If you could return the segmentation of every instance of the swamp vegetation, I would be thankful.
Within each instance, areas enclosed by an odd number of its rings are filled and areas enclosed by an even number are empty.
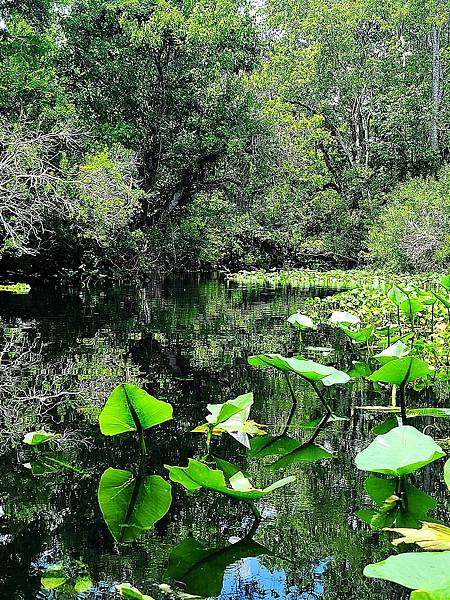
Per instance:
[[[149,279],[155,271],[267,269],[276,267],[343,268],[371,265],[396,272],[444,270],[449,262],[450,135],[448,90],[450,22],[448,0],[267,0],[260,2],[237,0],[1,0],[0,11],[0,277],[15,281],[92,282],[104,279]]]
[[[305,286],[305,273],[296,286],[246,283],[201,277],[167,280],[139,289],[127,288],[79,293],[33,289],[27,294],[3,293],[0,313],[3,337],[0,466],[2,593],[18,600],[80,598],[257,598],[276,595],[282,598],[406,598],[438,600],[449,597],[448,566],[450,535],[448,437],[450,360],[447,352],[449,279],[432,276],[374,280],[347,272],[349,289],[341,288]]]

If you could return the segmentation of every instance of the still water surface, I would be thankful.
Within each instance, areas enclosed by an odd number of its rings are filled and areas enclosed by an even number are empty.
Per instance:
[[[174,484],[174,501],[168,515],[134,544],[117,548],[98,508],[97,487],[101,473],[110,466],[132,470],[139,449],[133,436],[101,437],[96,418],[112,388],[123,381],[137,382],[157,398],[168,400],[174,407],[174,420],[148,432],[150,472],[166,475],[163,464],[186,465],[188,457],[199,457],[203,451],[203,439],[189,430],[205,420],[207,403],[219,403],[251,390],[255,393],[254,420],[280,432],[291,407],[284,379],[274,373],[248,367],[247,356],[259,352],[296,353],[299,339],[285,322],[288,315],[301,309],[306,297],[330,294],[331,290],[279,288],[248,288],[213,279],[191,277],[153,284],[141,289],[125,288],[82,292],[35,290],[24,296],[2,295],[0,299],[0,333],[2,340],[0,395],[0,598],[19,600],[82,598],[113,599],[116,582],[129,581],[154,598],[167,598],[157,586],[163,582],[173,584],[165,575],[171,551],[190,535],[204,548],[222,549],[244,537],[252,529],[253,516],[245,505],[205,490],[190,495]],[[364,579],[363,567],[392,553],[386,534],[374,533],[353,514],[370,503],[363,490],[364,475],[353,466],[356,453],[368,444],[375,416],[363,417],[356,406],[378,401],[359,383],[337,392],[335,412],[350,418],[327,428],[319,437],[320,445],[336,453],[334,458],[313,463],[299,463],[275,474],[258,461],[249,463],[244,452],[231,438],[215,441],[218,453],[248,469],[258,487],[287,475],[296,475],[298,481],[259,502],[263,518],[248,552],[220,551],[191,574],[193,593],[228,600],[392,599],[409,597],[397,587]],[[34,456],[22,442],[24,432],[42,427],[61,434],[59,456],[86,473],[85,477],[67,469],[38,477],[26,466]],[[328,360],[344,370],[352,365],[352,347],[328,328],[306,336],[305,345],[335,347]],[[54,564],[63,564],[68,574],[86,573],[92,583],[91,589],[78,593],[69,582],[62,588],[47,590],[41,583],[42,576]],[[302,440],[307,434],[299,426],[302,421],[320,416],[320,406],[308,387],[295,383],[301,401],[290,434]],[[444,489],[430,469],[424,469],[420,482],[432,495],[443,497]],[[323,360],[313,350],[309,357]]]

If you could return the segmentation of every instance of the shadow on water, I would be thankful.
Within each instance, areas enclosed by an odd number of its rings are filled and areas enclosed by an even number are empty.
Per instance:
[[[175,419],[155,429],[149,438],[148,472],[167,477],[163,464],[184,465],[189,457],[200,456],[202,439],[189,431],[205,419],[207,403],[218,403],[252,390],[256,399],[252,417],[279,435],[290,415],[291,403],[285,379],[273,372],[250,369],[246,357],[259,352],[296,353],[299,338],[286,325],[287,315],[300,310],[305,298],[329,293],[325,290],[297,290],[289,288],[246,288],[214,279],[195,277],[155,284],[142,289],[125,288],[83,292],[36,290],[25,296],[1,295],[0,308],[1,359],[0,368],[0,597],[18,600],[81,598],[114,598],[116,582],[129,581],[154,598],[168,597],[158,585],[182,583],[187,593],[224,599],[309,599],[324,598],[392,599],[392,589],[387,584],[368,582],[362,575],[363,566],[388,555],[388,540],[372,532],[354,515],[367,501],[363,475],[354,468],[354,457],[368,439],[372,416],[364,417],[353,407],[370,402],[370,393],[359,385],[338,392],[332,411],[350,418],[323,426],[321,407],[309,386],[295,382],[299,403],[288,432],[300,444],[310,439],[311,431],[301,425],[314,419],[321,425],[313,439],[331,459],[286,461],[280,467],[283,475],[297,475],[296,483],[259,502],[263,520],[251,538],[245,536],[252,528],[252,517],[245,505],[205,490],[189,495],[180,486],[173,486],[173,503],[169,512],[135,543],[119,547],[111,536],[98,505],[97,488],[101,475],[110,466],[127,471],[135,465],[140,446],[136,440],[118,436],[106,440],[99,432],[97,417],[112,388],[125,381],[137,383],[158,398],[172,403]],[[61,434],[49,456],[61,464],[39,470],[39,459],[21,443],[25,432],[42,427]],[[265,458],[249,464],[244,452],[230,437],[219,442],[262,488],[275,480]],[[344,366],[348,359],[330,330],[322,330],[318,341],[314,332],[305,333],[304,345],[337,346],[334,364]],[[440,485],[425,468],[422,483],[430,490]]]

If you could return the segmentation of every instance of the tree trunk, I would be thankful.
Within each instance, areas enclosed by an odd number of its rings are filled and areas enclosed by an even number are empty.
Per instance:
[[[441,72],[440,49],[440,34],[437,25],[433,25],[431,34],[432,56],[432,95],[431,118],[430,139],[431,149],[436,155],[439,151],[438,119],[441,96]]]

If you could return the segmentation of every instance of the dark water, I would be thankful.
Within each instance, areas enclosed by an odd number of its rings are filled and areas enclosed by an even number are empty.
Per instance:
[[[155,598],[165,597],[157,585],[168,582],[164,574],[173,548],[191,534],[205,548],[223,548],[248,534],[254,518],[246,505],[204,490],[190,495],[176,485],[171,511],[136,543],[118,548],[107,529],[98,506],[97,487],[101,473],[110,466],[130,469],[137,463],[137,441],[126,435],[108,439],[100,435],[96,417],[113,387],[123,381],[137,382],[152,394],[173,404],[175,420],[149,431],[149,471],[165,475],[164,464],[185,465],[188,457],[198,457],[203,453],[202,437],[189,431],[205,420],[207,403],[221,402],[251,390],[256,395],[252,418],[269,426],[269,431],[280,431],[291,407],[284,380],[276,374],[248,367],[246,357],[259,351],[296,352],[298,338],[286,324],[286,316],[300,309],[306,297],[327,294],[326,290],[245,288],[195,277],[150,285],[142,289],[127,288],[82,292],[36,290],[25,296],[0,296],[1,371],[0,396],[0,598],[20,600],[81,598],[114,599],[116,584],[127,580]],[[387,557],[392,551],[386,534],[373,533],[353,513],[369,503],[363,488],[364,475],[354,467],[354,455],[367,445],[374,416],[363,418],[355,407],[374,400],[360,383],[337,392],[334,411],[350,419],[327,428],[319,437],[320,445],[337,453],[333,459],[293,465],[281,473],[268,470],[263,462],[248,462],[244,450],[230,438],[214,441],[221,455],[248,469],[255,484],[264,485],[286,475],[297,475],[296,482],[259,502],[263,519],[253,538],[267,550],[259,555],[233,556],[233,550],[216,552],[217,560],[206,564],[200,578],[205,594],[226,599],[387,599],[408,597],[398,587],[367,580],[361,575],[365,564]],[[36,477],[25,465],[33,458],[31,450],[22,443],[24,433],[42,427],[60,433],[59,456],[89,475],[84,477],[68,469]],[[51,591],[42,586],[41,577],[51,565],[62,564],[68,574],[87,573],[94,587],[78,594],[70,583]],[[332,362],[340,368],[350,367],[353,349],[324,328],[306,338],[306,345],[335,346]],[[297,426],[305,419],[320,416],[320,406],[309,388],[298,383],[296,389],[301,399],[290,434],[301,439],[308,435]],[[444,495],[442,485],[429,469],[423,469],[420,483],[437,497]]]

